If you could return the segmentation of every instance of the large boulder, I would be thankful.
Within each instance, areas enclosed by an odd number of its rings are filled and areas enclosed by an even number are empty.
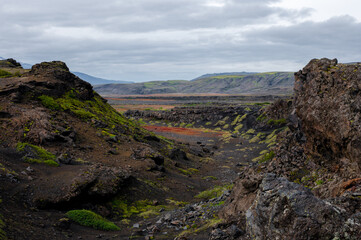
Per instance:
[[[85,203],[91,203],[104,202],[119,192],[130,177],[129,173],[119,168],[105,166],[101,164],[97,164],[87,168],[71,180],[63,179],[57,179],[55,175],[53,181],[49,183],[40,184],[39,188],[35,191],[33,200],[36,206],[40,208],[56,208],[60,209],[72,207],[79,207],[80,204]]]
[[[345,215],[346,210],[335,206],[328,202],[319,199],[314,196],[310,190],[298,184],[291,182],[284,178],[279,178],[272,174],[267,174],[263,180],[256,198],[252,205],[248,210],[246,214],[247,230],[248,234],[254,239],[296,239],[300,240],[305,239],[357,239],[358,234],[361,234],[361,214],[356,214],[348,218]]]
[[[336,59],[332,60],[323,58],[325,59],[314,59],[301,70],[295,74],[295,86],[294,105],[296,109],[296,113],[302,123],[302,130],[306,136],[307,141],[305,147],[306,153],[315,158],[325,162],[342,165],[341,161],[346,162],[355,170],[356,167],[359,173],[361,166],[361,68],[361,64],[338,64]]]

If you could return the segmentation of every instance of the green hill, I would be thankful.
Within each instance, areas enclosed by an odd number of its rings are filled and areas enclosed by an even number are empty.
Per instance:
[[[293,72],[267,72],[265,73],[259,73],[240,75],[218,75],[207,77],[199,78],[196,80],[190,81],[180,80],[158,81],[130,84],[113,84],[99,85],[95,87],[96,91],[103,95],[125,95],[132,94],[137,95],[152,94],[187,93],[213,93],[236,94],[288,94],[292,93],[294,79]]]

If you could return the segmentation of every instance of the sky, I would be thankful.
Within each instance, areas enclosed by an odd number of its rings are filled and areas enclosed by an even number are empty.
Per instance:
[[[350,62],[361,61],[361,1],[357,0],[179,0],[109,0],[105,1],[93,0],[0,0],[0,57],[13,58],[19,61],[33,64],[45,61],[60,60],[65,62],[71,70],[109,79],[132,81],[140,81],[182,79],[189,80],[206,73],[235,72],[299,71],[313,58],[338,58],[339,62]]]

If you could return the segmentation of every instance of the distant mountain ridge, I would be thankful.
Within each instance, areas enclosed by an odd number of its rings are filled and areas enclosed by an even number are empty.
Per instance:
[[[102,95],[135,95],[158,94],[181,93],[212,93],[235,94],[290,94],[293,92],[294,76],[294,72],[267,72],[265,73],[249,73],[242,75],[225,75],[221,74],[208,77],[204,76],[192,81],[180,80],[157,81],[129,84],[113,84],[99,85],[95,87],[95,90]]]
[[[192,81],[198,80],[199,79],[212,77],[219,76],[225,76],[227,75],[236,76],[249,75],[259,73],[257,72],[227,72],[223,73],[216,73],[208,74],[210,73],[202,75],[196,78],[191,80]]]
[[[112,80],[95,77],[81,72],[71,72],[83,80],[88,82],[93,85],[108,84],[117,83],[121,84],[126,83],[128,83],[126,84],[135,83],[130,81]]]

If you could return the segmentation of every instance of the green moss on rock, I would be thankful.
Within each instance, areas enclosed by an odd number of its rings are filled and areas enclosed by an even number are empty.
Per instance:
[[[233,188],[233,184],[229,184],[227,185],[219,186],[215,186],[214,188],[206,190],[202,192],[201,192],[194,197],[197,198],[205,200],[211,199],[216,197],[220,197],[223,193],[226,190],[230,190]]]
[[[18,152],[22,152],[27,151],[26,148],[28,148],[35,155],[31,157],[27,156],[23,157],[25,161],[31,163],[36,163],[45,164],[51,166],[59,166],[59,164],[54,160],[56,160],[56,156],[43,148],[39,146],[33,145],[32,144],[19,142],[16,147]]]

